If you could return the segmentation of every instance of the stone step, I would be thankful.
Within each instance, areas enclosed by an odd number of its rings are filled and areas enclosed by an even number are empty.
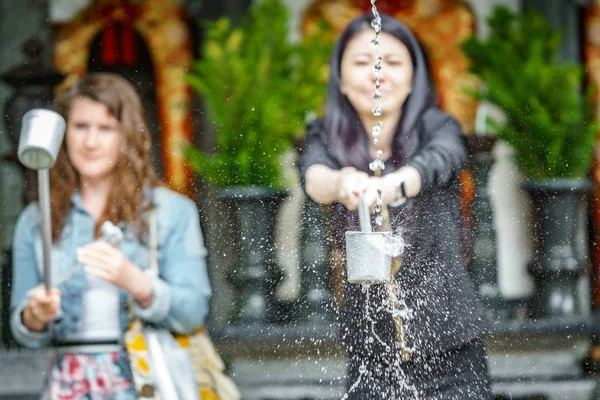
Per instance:
[[[239,387],[245,400],[309,400],[314,399],[339,400],[345,392],[345,375],[344,358],[336,357],[318,357],[274,360],[242,358],[232,360],[230,374]],[[491,370],[494,376],[493,389],[496,396],[495,400],[591,400],[598,399],[597,381],[591,378],[569,379],[543,379],[543,374],[531,373],[532,365],[555,364],[550,370],[553,373],[569,371],[570,359],[564,354],[538,353],[540,354],[523,354],[508,361],[501,358],[491,365]],[[49,351],[14,350],[10,351],[1,350],[0,355],[0,399],[23,400],[38,399],[44,385],[52,355]]]
[[[499,396],[494,400],[518,400],[522,399],[541,400],[595,400],[599,399],[598,382],[592,379],[584,379],[582,380],[548,381],[535,381],[529,382],[525,381],[503,382],[495,382],[493,386],[494,395]]]
[[[43,387],[45,383],[53,353],[49,351],[18,350],[0,350],[0,396],[23,396],[41,393]],[[19,397],[9,397],[17,399]]]

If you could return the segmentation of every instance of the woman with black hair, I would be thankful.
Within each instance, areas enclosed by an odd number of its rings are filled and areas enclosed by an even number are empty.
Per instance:
[[[370,43],[374,36],[370,24],[371,16],[365,15],[352,21],[339,38],[331,57],[326,116],[309,127],[300,165],[301,181],[308,196],[320,204],[333,204],[333,234],[340,247],[344,247],[344,232],[358,229],[357,206],[361,195],[370,209],[374,209],[379,189],[388,208],[392,229],[402,234],[405,244],[401,267],[394,277],[399,297],[408,307],[402,321],[405,344],[412,350],[408,359],[404,358],[393,316],[385,309],[388,293],[384,285],[372,285],[365,292],[359,285],[345,284],[340,314],[343,338],[348,354],[348,375],[349,399],[486,399],[491,397],[484,344],[481,339],[483,328],[483,311],[463,266],[459,243],[460,209],[460,190],[458,176],[467,160],[461,127],[454,118],[435,107],[424,54],[414,35],[408,28],[392,17],[382,16],[379,52],[383,59],[383,68],[379,75],[381,98],[376,104],[383,111],[380,116],[373,116],[375,79],[372,69],[375,62],[375,53]],[[382,176],[374,176],[368,166],[380,149],[385,166]],[[376,145],[367,132],[380,121],[384,122]]]

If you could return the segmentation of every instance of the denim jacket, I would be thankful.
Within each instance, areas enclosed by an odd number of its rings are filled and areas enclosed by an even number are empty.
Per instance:
[[[180,333],[187,333],[203,323],[208,310],[208,303],[211,291],[206,264],[206,252],[200,227],[197,206],[188,198],[166,188],[153,188],[153,202],[157,223],[159,277],[152,277],[154,296],[152,304],[144,309],[134,302],[133,313],[145,321],[163,326]],[[49,344],[50,338],[47,331],[39,332],[29,331],[22,323],[21,314],[28,301],[28,291],[43,282],[43,250],[38,203],[31,203],[20,215],[15,229],[13,245],[13,276],[11,306],[11,330],[15,339],[24,346],[36,348]],[[51,251],[52,277],[54,281],[77,264],[76,250],[94,241],[95,219],[84,209],[80,194],[76,191],[72,198],[72,206],[59,240],[53,244]],[[69,339],[77,333],[82,310],[82,300],[86,282],[86,272],[80,268],[74,275],[57,286],[61,291],[61,316],[54,321],[54,338],[59,339]],[[119,245],[121,251],[136,266],[144,270],[150,267],[149,240],[141,241],[136,230],[124,227],[124,238]],[[129,294],[121,288],[120,295],[119,323],[124,333],[129,325],[130,315],[128,304]]]

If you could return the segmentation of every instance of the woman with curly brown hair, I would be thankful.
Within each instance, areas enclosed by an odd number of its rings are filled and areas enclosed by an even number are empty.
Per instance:
[[[58,346],[62,348],[50,380],[50,399],[137,399],[123,339],[130,322],[130,314],[175,332],[188,333],[203,323],[208,310],[208,299],[211,293],[205,262],[206,255],[196,206],[192,201],[164,187],[154,173],[150,160],[150,137],[144,122],[142,106],[133,86],[116,74],[96,73],[81,78],[57,97],[56,109],[67,120],[67,131],[56,165],[51,171],[51,192],[53,245],[51,251],[53,281],[58,285],[48,293],[43,287],[40,218],[38,204],[31,204],[22,212],[17,223],[13,245],[13,278],[11,328],[16,341],[26,347]],[[156,222],[159,277],[149,274],[150,255],[148,231],[150,214]],[[100,226],[107,221],[119,226],[124,232],[123,238],[116,247],[100,239]],[[52,335],[47,331],[50,321],[53,327]]]

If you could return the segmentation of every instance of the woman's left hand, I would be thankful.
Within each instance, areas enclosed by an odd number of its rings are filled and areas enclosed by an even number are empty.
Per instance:
[[[415,197],[421,191],[421,177],[417,169],[411,166],[403,166],[395,172],[388,174],[383,177],[370,177],[367,188],[363,194],[366,205],[372,211],[377,201],[378,195],[378,190],[382,190],[383,204],[392,204],[398,202],[400,192],[399,188],[401,182],[404,182],[406,198]]]
[[[87,272],[104,280],[120,288],[126,289],[132,274],[133,265],[123,254],[118,248],[105,242],[97,241],[78,249],[78,262],[84,265]]]
[[[382,190],[382,196],[383,204],[389,204],[395,202],[397,198],[398,187],[388,180],[380,177],[370,177],[367,188],[363,194],[365,204],[372,213],[373,211],[378,199],[378,190]]]
[[[84,265],[87,272],[131,293],[138,302],[143,305],[148,303],[148,299],[152,297],[152,283],[149,277],[129,260],[118,248],[103,241],[97,241],[78,249],[78,262]]]

